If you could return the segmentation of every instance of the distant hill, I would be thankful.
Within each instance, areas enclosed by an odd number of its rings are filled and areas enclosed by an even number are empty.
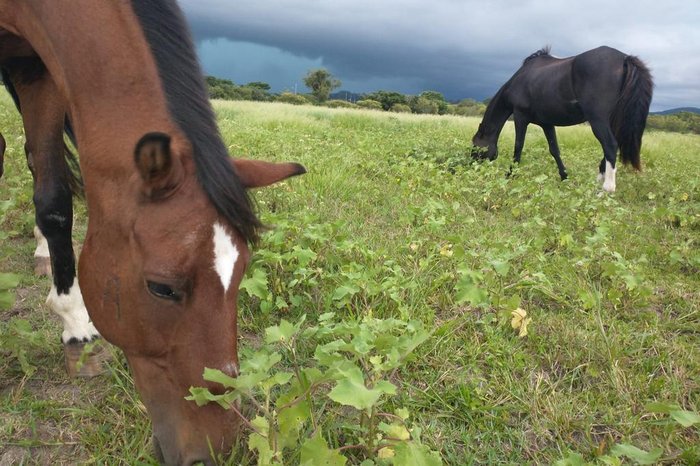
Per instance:
[[[362,99],[362,96],[363,95],[344,90],[343,90],[330,94],[330,98],[336,100],[342,100],[352,102],[354,103]]]
[[[696,107],[682,107],[680,108],[676,108],[663,111],[659,112],[651,112],[651,114],[656,115],[671,115],[683,112],[686,112],[700,114],[700,108]]]

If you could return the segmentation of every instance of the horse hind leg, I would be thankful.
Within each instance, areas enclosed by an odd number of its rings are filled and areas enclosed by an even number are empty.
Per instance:
[[[68,169],[63,153],[63,130],[65,107],[58,97],[58,91],[47,72],[42,77],[29,83],[23,83],[20,76],[13,82],[20,101],[27,142],[25,148],[34,178],[34,196],[37,230],[45,240],[48,254],[41,257],[49,257],[52,271],[52,286],[46,303],[61,319],[63,324],[62,341],[69,375],[92,376],[102,371],[103,350],[88,356],[87,361],[78,369],[78,362],[86,343],[99,338],[99,334],[89,318],[75,274],[75,260],[71,236],[73,216],[72,205],[72,194]]]
[[[609,123],[601,119],[590,120],[591,129],[603,148],[604,156],[599,165],[599,171],[598,180],[603,182],[602,186],[604,191],[612,193],[616,191],[616,161],[618,146]]]

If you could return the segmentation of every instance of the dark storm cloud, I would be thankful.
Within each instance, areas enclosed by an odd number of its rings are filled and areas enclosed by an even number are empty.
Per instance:
[[[441,91],[450,99],[489,97],[518,68],[523,58],[544,45],[552,45],[553,55],[568,56],[605,44],[642,58],[652,69],[657,85],[653,104],[656,109],[684,105],[700,106],[700,9],[692,1],[564,1],[532,0],[516,1],[432,0],[338,0],[325,2],[317,0],[262,0],[245,2],[230,0],[184,0],[183,5],[201,50],[209,49],[209,56],[202,59],[207,71],[215,68],[220,76],[233,76],[247,69],[250,61],[240,47],[242,42],[263,45],[255,57],[257,77],[249,80],[300,82],[306,70],[299,67],[316,64],[327,68],[344,83],[343,89],[371,92],[379,86],[407,93],[416,93],[427,89]],[[216,44],[231,51],[226,55],[214,53]],[[270,75],[265,76],[266,59]]]

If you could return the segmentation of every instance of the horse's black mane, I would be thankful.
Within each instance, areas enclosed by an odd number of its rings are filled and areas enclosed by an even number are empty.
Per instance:
[[[189,31],[181,11],[174,0],[131,0],[131,4],[141,24],[157,65],[172,117],[191,142],[198,180],[219,213],[249,242],[256,242],[261,224],[256,216],[248,195],[230,163],[229,157],[218,130]]]
[[[538,57],[543,56],[550,56],[551,46],[546,46],[533,53],[526,58],[524,59],[523,64],[524,65],[531,60]]]

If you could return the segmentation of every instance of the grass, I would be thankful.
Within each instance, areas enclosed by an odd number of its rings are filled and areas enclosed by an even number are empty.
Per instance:
[[[423,116],[246,102],[215,102],[223,138],[234,156],[303,163],[309,171],[305,176],[254,193],[264,222],[273,227],[257,250],[250,272],[263,272],[268,281],[269,297],[241,296],[239,323],[243,347],[254,345],[266,326],[307,313],[310,320],[331,309],[344,316],[412,317],[424,321],[435,333],[398,377],[401,403],[408,407],[427,444],[440,451],[445,464],[551,464],[573,451],[592,461],[620,441],[648,450],[662,446],[665,462],[698,462],[699,428],[668,425],[644,408],[651,401],[673,402],[688,410],[700,412],[700,221],[699,136],[647,131],[642,154],[644,172],[618,169],[617,193],[603,196],[594,178],[602,150],[586,125],[558,129],[561,151],[571,179],[561,183],[541,132],[534,126],[528,134],[521,166],[507,179],[514,130],[509,122],[499,142],[501,157],[493,163],[469,164],[470,139],[480,121],[472,118]],[[22,125],[7,96],[0,97],[0,119],[8,147],[0,190],[1,223],[0,270],[22,275],[14,308],[0,313],[0,334],[8,335],[18,317],[30,321],[34,341],[18,340],[36,371],[28,377],[6,347],[0,352],[0,461],[44,464],[152,464],[149,422],[121,356],[112,363],[110,375],[90,380],[69,380],[63,371],[58,320],[43,305],[50,281],[32,276],[32,236],[31,177],[24,166]],[[520,339],[510,326],[510,309],[519,306],[533,319],[527,337]],[[77,238],[84,233],[85,208],[78,205]]]

